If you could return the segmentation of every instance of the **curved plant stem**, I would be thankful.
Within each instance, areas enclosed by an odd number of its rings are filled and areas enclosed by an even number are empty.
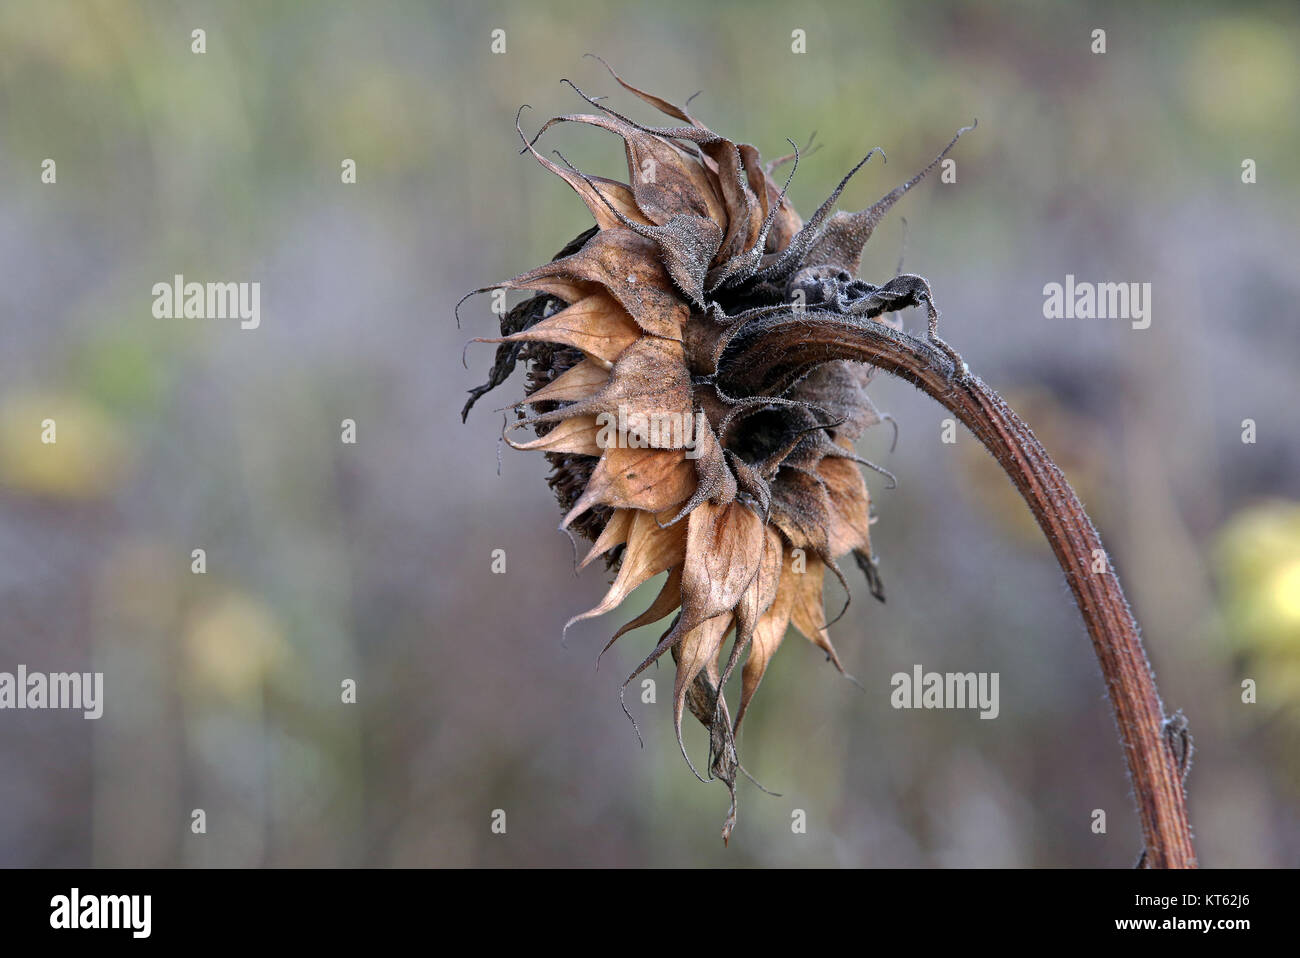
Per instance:
[[[912,383],[954,413],[988,449],[1022,494],[1047,538],[1079,606],[1104,676],[1137,802],[1145,846],[1142,864],[1155,868],[1192,868],[1197,867],[1185,802],[1182,764],[1170,729],[1184,727],[1166,717],[1133,615],[1114,571],[1093,572],[1095,558],[1105,556],[1100,538],[1074,491],[1029,428],[991,388],[954,362],[955,353],[870,320],[834,314],[809,314],[796,330],[787,328],[759,338],[746,346],[744,362],[768,363],[778,357],[784,366],[844,359],[870,363]]]

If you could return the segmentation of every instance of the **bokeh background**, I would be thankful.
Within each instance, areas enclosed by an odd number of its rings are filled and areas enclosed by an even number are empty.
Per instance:
[[[595,604],[607,580],[595,567],[576,577],[540,455],[499,451],[500,411],[522,392],[517,377],[459,422],[465,391],[483,380],[493,346],[464,344],[495,329],[488,298],[469,301],[458,330],[450,307],[464,292],[540,264],[591,221],[570,190],[518,151],[514,114],[526,102],[525,129],[583,106],[561,76],[646,121],[653,116],[583,53],[599,52],[633,82],[692,106],[708,124],[775,157],[818,131],[790,191],[805,217],[870,146],[887,150],[854,179],[842,205],[861,208],[914,171],[975,116],[980,127],[957,146],[957,183],[931,181],[907,196],[869,244],[862,275],[881,282],[904,264],[932,280],[948,340],[1025,415],[1060,461],[1097,521],[1139,617],[1167,708],[1188,713],[1197,749],[1188,787],[1199,853],[1205,866],[1282,866],[1300,861],[1300,431],[1297,427],[1300,17],[1294,4],[569,3],[231,3],[13,1],[0,14],[0,670],[105,671],[106,713],[0,712],[0,865],[830,865],[921,866],[1132,865],[1141,845],[1121,752],[1091,648],[1059,571],[1025,507],[968,433],[941,443],[943,410],[902,383],[878,379],[874,398],[901,426],[868,434],[859,451],[899,476],[897,489],[869,473],[888,604],[875,603],[851,568],[856,601],[832,634],[859,692],[795,634],[774,661],[740,743],[746,764],[779,798],[742,785],[739,827],[728,850],[718,839],[726,791],[692,777],[673,742],[665,669],[654,706],[628,695],[646,746],[619,710],[617,687],[659,632],[633,632],[593,670],[607,636],[658,592],[655,580],[618,612],[559,634],[566,618]],[[1000,672],[1001,716],[892,710],[888,676],[918,663],[928,670]],[[262,283],[262,327],[152,317],[152,285],[173,277]],[[1043,284],[1078,279],[1153,284],[1153,324],[1043,318]],[[622,145],[604,132],[567,125],[542,141],[590,172],[619,176]],[[39,443],[44,417],[57,419],[58,444]],[[357,444],[340,443],[341,419],[357,420]],[[206,549],[208,573],[190,573],[192,549]],[[57,160],[57,185],[39,181],[44,158]],[[357,184],[339,182],[343,158],[356,160]],[[491,574],[491,550],[506,549],[507,573]],[[191,53],[192,29],[206,29],[207,53]],[[207,834],[190,833],[194,808],[207,812]],[[491,833],[492,810],[506,810],[507,834]],[[1107,834],[1092,833],[1092,809],[1107,811]],[[1106,29],[1107,53],[1091,53],[1093,29]],[[1258,702],[1242,703],[1242,680],[1258,682]],[[359,701],[342,704],[339,683],[351,678]],[[807,53],[791,53],[792,30],[806,31]],[[1245,158],[1257,161],[1258,183],[1242,184]],[[506,53],[491,53],[491,30],[505,30]],[[805,810],[807,834],[792,833],[792,810]]]

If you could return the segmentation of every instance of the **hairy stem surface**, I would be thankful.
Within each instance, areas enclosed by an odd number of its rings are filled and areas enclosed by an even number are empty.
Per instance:
[[[1106,559],[1106,572],[1093,573],[1095,557],[1105,555],[1100,537],[1070,485],[1031,430],[991,388],[964,369],[956,369],[950,352],[877,322],[842,315],[809,313],[803,322],[771,332],[747,344],[737,362],[761,364],[778,361],[785,367],[842,358],[871,364],[911,382],[950,410],[984,444],[1020,491],[1045,534],[1071,588],[1087,628],[1106,683],[1136,798],[1145,845],[1143,865],[1155,868],[1194,868],[1196,861],[1186,807],[1182,764],[1171,728],[1182,734],[1184,726],[1166,717],[1135,620],[1118,579]]]

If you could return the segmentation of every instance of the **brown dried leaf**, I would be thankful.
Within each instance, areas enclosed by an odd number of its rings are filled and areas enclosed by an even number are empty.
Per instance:
[[[573,170],[561,167],[537,151],[519,127],[517,118],[516,127],[528,150],[542,166],[562,179],[578,194],[593,215],[600,229],[618,228],[622,224],[614,210],[636,223],[650,224],[650,220],[646,218],[636,206],[634,195],[628,186],[616,181],[593,177],[585,177]]]
[[[682,737],[681,723],[685,704],[687,691],[700,673],[715,662],[724,638],[732,623],[733,617],[729,612],[712,617],[682,635],[675,653],[677,661],[674,690],[674,727],[683,755],[694,771],[694,766],[686,752]]]
[[[549,294],[569,304],[575,303],[584,298],[600,291],[597,284],[561,275],[534,270],[504,282],[476,289],[470,295],[479,294],[499,289],[528,290]]]
[[[529,424],[559,421],[577,415],[607,415],[611,424],[619,432],[618,441],[649,443],[657,448],[683,448],[693,436],[691,380],[685,362],[682,344],[677,341],[645,336],[626,348],[615,363],[605,386],[596,394],[567,406],[529,419]]]
[[[544,125],[538,135],[558,122],[577,122],[598,127],[619,135],[625,142],[630,185],[639,208],[654,223],[662,225],[678,214],[704,216],[720,224],[726,222],[724,207],[715,193],[705,168],[695,159],[667,140],[614,116],[572,114],[553,118]]]
[[[626,82],[603,58],[593,54],[587,54],[599,61],[622,87],[665,114],[696,126],[703,126],[689,114],[684,108],[676,105],[667,100],[644,91]]]
[[[805,549],[818,554],[826,554],[828,547],[828,529],[830,518],[829,502],[825,489],[815,477],[799,469],[783,467],[778,472],[771,486],[771,519],[785,535],[792,546]]]
[[[600,456],[603,452],[598,442],[599,426],[594,416],[584,416],[566,420],[543,436],[525,443],[516,443],[506,436],[505,441],[513,448],[519,450],[537,450],[550,452],[571,453],[592,456]]]
[[[595,505],[639,509],[657,513],[679,505],[688,499],[696,486],[694,469],[681,450],[637,449],[616,447],[605,449],[588,482],[586,488],[563,521],[566,526],[576,517]]]
[[[831,642],[826,625],[823,596],[824,573],[825,567],[822,561],[814,555],[807,555],[807,570],[804,574],[792,573],[791,577],[794,587],[791,609],[791,624],[812,643],[822,649],[838,671],[843,673],[844,669]]]
[[[751,642],[758,623],[775,601],[781,578],[783,551],[783,544],[779,533],[771,526],[765,526],[761,558],[757,573],[737,604],[735,611],[737,625],[735,639],[726,668],[716,683],[720,690],[729,679],[737,661]]]
[[[777,591],[772,604],[759,619],[753,633],[748,657],[742,672],[742,696],[734,727],[737,732],[748,707],[758,689],[769,663],[782,643],[790,619],[796,587],[791,566],[792,555],[788,552],[783,554]]]
[[[724,451],[706,417],[700,423],[695,435],[696,443],[694,465],[694,470],[697,480],[693,493],[676,517],[678,519],[689,514],[703,502],[708,501],[718,505],[725,505],[735,500],[737,489],[736,480],[726,462]]]
[[[837,436],[857,439],[870,427],[883,420],[870,399],[866,389],[875,368],[862,363],[837,360],[825,363],[815,368],[787,394],[789,398],[816,402],[823,416],[842,423],[834,429]]]
[[[578,566],[579,570],[584,568],[597,558],[617,546],[626,543],[631,530],[634,516],[634,510],[626,509],[616,509],[613,513],[590,550]]]
[[[552,265],[583,280],[601,283],[643,330],[655,336],[679,340],[691,309],[678,295],[666,269],[657,255],[655,242],[624,227],[599,231],[578,253]]]
[[[859,468],[852,459],[828,457],[822,459],[817,470],[823,481],[828,499],[828,547],[831,557],[838,557],[858,548],[870,554],[869,537],[869,492]]]
[[[788,198],[781,196],[780,188],[769,177],[766,188],[768,194],[769,210],[771,204],[780,204],[765,244],[765,250],[772,254],[784,251],[803,226],[803,221]]]
[[[594,608],[569,620],[564,631],[577,622],[603,614],[615,608],[637,587],[655,575],[682,563],[685,550],[685,530],[680,525],[661,527],[654,513],[635,510],[625,552],[614,582],[601,602]]]
[[[590,358],[584,358],[581,362],[566,371],[546,385],[528,396],[520,405],[548,402],[573,402],[591,397],[599,392],[610,379],[609,368]]]
[[[759,239],[763,222],[766,218],[773,201],[767,190],[768,180],[763,170],[759,150],[748,144],[737,144],[740,154],[750,192],[754,200],[755,208],[750,217],[749,231],[744,246],[745,250],[751,248]]]
[[[525,330],[507,337],[478,339],[483,342],[553,342],[574,346],[608,369],[624,350],[641,338],[642,332],[613,298],[603,292],[585,297]]]
[[[683,610],[681,630],[693,629],[706,619],[735,609],[759,572],[763,560],[766,535],[763,520],[747,505],[735,501],[719,507],[707,501],[691,512],[687,522],[686,559],[683,577]]]
[[[737,256],[750,246],[747,241],[752,233],[756,236],[762,222],[758,201],[750,189],[739,148],[733,141],[719,137],[714,141],[700,144],[702,151],[716,162],[718,168],[716,175],[719,191],[723,197],[726,211],[726,233],[718,250],[717,261],[723,262]]]
[[[657,597],[645,611],[618,629],[604,649],[607,650],[624,634],[642,626],[657,622],[678,608],[681,602],[682,564],[671,569]]]

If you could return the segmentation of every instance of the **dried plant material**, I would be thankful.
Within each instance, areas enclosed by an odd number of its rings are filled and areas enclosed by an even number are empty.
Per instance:
[[[843,581],[837,561],[850,553],[867,572],[872,594],[882,597],[869,540],[870,501],[852,442],[882,418],[865,394],[870,368],[781,346],[810,316],[868,316],[928,302],[923,279],[903,276],[877,287],[851,275],[877,222],[937,161],[860,214],[833,213],[846,178],[806,223],[799,217],[754,148],[716,134],[679,107],[614,77],[622,87],[683,126],[646,127],[573,88],[600,112],[554,117],[524,147],[579,195],[597,222],[552,261],[493,288],[535,290],[537,295],[504,318],[492,377],[470,400],[502,382],[520,359],[529,368],[528,394],[511,429],[531,427],[539,438],[511,446],[544,451],[553,465],[552,482],[565,513],[563,524],[594,541],[583,566],[604,555],[618,572],[602,603],[565,625],[612,611],[636,587],[662,571],[669,575],[653,605],[614,635],[676,615],[631,678],[670,651],[676,665],[673,706],[678,742],[687,707],[710,732],[708,774],[723,781],[733,794],[723,838],[734,826],[738,760],[734,737],[790,624],[843,670],[829,636],[822,589],[828,570]],[[628,183],[596,178],[545,157],[535,144],[554,125],[592,125],[624,140]],[[741,707],[732,720],[724,685],[740,669]]]

